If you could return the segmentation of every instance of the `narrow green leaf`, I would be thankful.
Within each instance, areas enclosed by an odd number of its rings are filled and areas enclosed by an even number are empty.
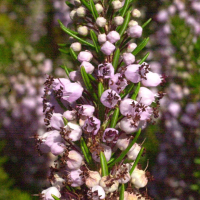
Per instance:
[[[87,1],[83,0],[80,0],[83,5],[89,10],[91,11],[91,9]]]
[[[126,185],[122,184],[121,187],[119,200],[124,200],[124,196],[125,186]]]
[[[81,149],[83,153],[84,157],[86,161],[89,165],[92,165],[93,161],[91,154],[86,144],[84,139],[82,138],[84,137],[81,137],[80,142]]]
[[[69,56],[70,52],[71,51],[63,49],[60,48],[58,49],[61,53],[68,54]]]
[[[124,22],[119,31],[120,36],[121,38],[127,28],[128,24],[130,20],[131,14],[130,10],[126,15],[125,20],[124,18]]]
[[[136,98],[138,94],[140,87],[140,82],[138,82],[137,86],[132,96],[131,95],[131,99],[136,100]]]
[[[130,0],[125,0],[124,6],[123,6],[121,11],[119,13],[120,16],[124,17],[127,11],[129,6]]]
[[[140,128],[136,134],[135,138],[131,141],[128,147],[123,151],[122,152],[119,157],[112,162],[109,166],[110,167],[114,166],[115,164],[121,162],[122,160],[126,155],[133,145],[134,145],[138,138],[141,132],[141,130]]]
[[[58,21],[60,25],[61,29],[69,35],[78,40],[80,43],[85,44],[89,46],[94,48],[94,45],[90,43],[83,39],[82,39],[76,35],[69,29],[62,24],[60,20],[58,20]]]
[[[108,173],[108,169],[107,162],[105,156],[103,152],[100,152],[100,160],[102,172],[102,177],[105,176],[106,176],[110,173]]]
[[[134,162],[134,163],[130,171],[129,170],[130,176],[132,174],[140,159],[140,158],[142,155],[144,148],[145,147],[142,147],[139,153],[138,154],[138,155],[135,161]]]
[[[111,128],[115,128],[116,124],[117,124],[119,113],[119,107],[117,107],[114,112],[112,117],[111,122],[109,127]]]
[[[149,52],[140,60],[139,64],[141,64],[146,60],[150,53]]]
[[[121,99],[122,99],[133,90],[134,86],[135,86],[134,83],[130,83],[125,89],[123,94],[122,92],[120,95]]]
[[[147,44],[149,40],[149,36],[148,38],[146,38],[136,47],[132,53],[133,55],[137,55]]]
[[[64,123],[64,125],[67,125],[68,124],[68,120],[63,116],[62,116]]]
[[[114,54],[113,61],[113,63],[112,63],[115,70],[116,72],[117,68],[119,61],[120,54],[120,50],[121,49],[117,48]]]
[[[73,49],[70,47],[70,53],[72,57],[75,61],[77,60],[77,56]]]
[[[89,77],[91,81],[97,82],[97,81],[93,75],[89,74],[88,73],[88,77]]]
[[[99,51],[99,47],[97,37],[94,31],[92,30],[90,30],[90,35],[95,47],[96,52],[98,53]]]
[[[58,46],[65,47],[68,45],[63,43],[58,43]]]
[[[115,159],[114,157],[110,159],[107,163],[108,164],[112,163]]]
[[[51,195],[54,199],[55,200],[61,200],[59,198],[52,194]]]
[[[103,85],[100,81],[98,84],[98,103],[99,113],[98,111],[99,118],[101,121],[102,122],[103,122],[104,116],[105,108],[101,102],[100,100],[101,96],[104,91]]]
[[[98,97],[100,98],[102,94],[104,91],[103,85],[102,82],[99,82],[98,85]]]
[[[148,19],[142,26],[142,28],[143,28],[149,24],[151,22],[152,18]]]
[[[92,0],[90,0],[90,8],[93,16],[95,20],[96,22],[96,20],[99,15],[94,4],[94,1]]]
[[[66,66],[63,65],[61,66],[60,67],[65,70],[66,75],[69,77],[69,73],[74,70],[70,70],[72,69],[66,67]]]
[[[70,7],[72,9],[74,9],[75,6],[68,1],[65,1],[66,5]]]
[[[94,98],[96,102],[98,100],[97,96],[93,89],[93,87],[91,83],[87,73],[86,72],[84,67],[82,65],[81,70],[81,74],[84,82],[87,89],[91,94]]]

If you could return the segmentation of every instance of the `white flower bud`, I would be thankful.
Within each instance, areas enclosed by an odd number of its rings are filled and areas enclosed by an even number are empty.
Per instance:
[[[129,159],[134,160],[136,159],[139,152],[141,150],[141,146],[139,146],[136,142],[128,152],[127,155]]]
[[[121,184],[124,183],[124,184],[129,182],[131,178],[129,171],[129,167],[130,169],[128,162],[127,164],[123,164],[115,171],[114,171],[113,175],[114,173],[115,178],[117,178],[119,183]]]
[[[99,173],[100,172],[94,171],[89,171],[89,176],[86,178],[85,183],[88,188],[94,187],[94,186],[98,185],[101,179],[101,177]]]
[[[117,0],[113,0],[115,1],[112,1],[112,6],[114,10],[118,10],[119,9],[123,6],[121,1]]]
[[[91,188],[92,192],[93,192],[97,191],[98,195],[98,198],[97,199],[105,199],[105,192],[103,188],[101,186],[97,185],[93,187],[92,186],[92,190]],[[95,199],[96,200],[96,197]]]
[[[70,12],[70,16],[71,20],[74,20],[75,18],[76,13],[76,9],[75,9]]]
[[[133,51],[137,46],[137,44],[135,43],[130,43],[127,48],[127,52],[130,53],[134,52]]]
[[[95,68],[91,63],[84,61],[83,61],[80,66],[81,68],[83,66],[85,69],[86,73],[92,74]]]
[[[123,60],[126,65],[129,65],[135,62],[135,56],[131,53],[123,53]]]
[[[139,24],[138,23],[138,22],[134,20],[130,20],[130,22],[128,24],[129,27],[131,27]]]
[[[78,55],[77,59],[78,59],[79,62],[81,62],[85,61],[90,62],[92,60],[93,56],[91,52],[89,51],[81,51]]]
[[[79,26],[77,30],[80,35],[87,36],[88,34],[88,28],[85,26],[80,26],[80,28]]]
[[[113,176],[109,175],[111,176],[105,176],[101,178],[100,182],[100,186],[103,187],[103,188],[106,193],[110,193],[116,191],[118,189],[119,183],[116,179],[115,181],[115,177],[114,179]],[[109,187],[105,186],[109,184]],[[111,184],[113,185],[110,185]]]
[[[134,185],[137,189],[138,187],[138,189],[146,186],[148,182],[148,180],[145,174],[145,171],[141,170],[137,168],[136,167],[131,175],[131,181]]]
[[[70,111],[68,110],[63,113],[63,117],[64,117],[69,121],[77,120],[76,119],[76,111],[74,110]]]
[[[72,150],[70,152],[69,150],[68,158],[66,164],[68,168],[72,170],[72,169],[76,169],[80,168],[80,167],[82,163],[83,159],[82,155],[77,152],[78,151]]]
[[[124,132],[123,135],[122,133],[117,141],[116,146],[122,151],[123,151],[128,147],[130,139],[128,139],[126,134]]]
[[[82,6],[78,8],[76,12],[77,16],[80,17],[85,17],[86,13],[86,9]]]
[[[123,24],[124,20],[124,18],[120,16],[118,16],[114,18],[114,22],[116,26],[119,26]]]
[[[140,199],[138,199],[138,198],[134,193],[130,193],[126,191],[124,191],[124,200],[144,200],[144,199],[140,197]],[[119,197],[117,197],[117,200],[119,200]],[[139,195],[138,194],[138,196],[139,196]]]
[[[132,16],[138,18],[141,16],[141,12],[137,9],[134,9],[132,12]]]
[[[43,197],[44,195],[44,200],[54,200],[54,197],[53,199],[52,194],[59,198],[61,197],[61,195],[57,188],[55,187],[51,187],[47,189],[42,191]]]
[[[111,55],[114,50],[115,50],[115,46],[111,43],[108,41],[107,41],[102,45],[101,50],[105,55]]]
[[[96,24],[100,27],[104,27],[105,26],[107,22],[105,18],[103,17],[98,17],[96,20]]]
[[[137,101],[146,105],[151,105],[151,104],[155,99],[154,94],[151,90],[147,89],[149,88],[141,87],[138,94],[137,99]]]
[[[101,13],[103,10],[103,8],[101,4],[97,3],[96,5],[95,3],[95,7],[98,13]]]
[[[75,7],[76,6],[80,6],[81,5],[81,1],[79,0],[74,0]]]
[[[77,42],[73,43],[72,43],[70,47],[76,52],[81,51],[81,46],[82,48],[81,43]]]
[[[108,33],[107,38],[109,42],[114,43],[118,41],[119,39],[120,41],[120,36],[118,32],[116,31],[112,31]]]
[[[107,42],[106,41],[106,34],[105,33],[103,34],[99,34],[98,36],[98,40],[100,44]]]
[[[142,29],[143,30],[141,26],[137,25],[133,26],[132,26],[128,28],[127,32],[128,36],[132,37],[133,38],[137,38],[141,37],[142,33]]]

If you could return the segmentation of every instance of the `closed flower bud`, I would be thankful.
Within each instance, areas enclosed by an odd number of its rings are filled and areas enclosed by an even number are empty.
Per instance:
[[[54,131],[50,131],[46,133],[48,134],[44,143],[48,146],[51,147],[54,143],[61,142],[62,142],[62,138],[59,131],[55,130]]]
[[[76,52],[82,51],[81,50],[81,43],[77,42],[73,43],[72,43],[70,47]]]
[[[146,78],[144,79],[142,79],[142,84],[147,87],[155,87],[159,85],[162,81],[161,76],[159,74],[155,73],[149,71],[146,75]]]
[[[145,171],[141,170],[137,168],[136,167],[131,175],[131,181],[134,185],[135,187],[139,189],[140,188],[142,188],[146,186],[148,182],[148,180],[145,174]]]
[[[81,177],[82,171],[80,169],[76,169],[75,171],[73,168],[73,170],[69,172],[68,177],[70,184],[72,187],[78,187],[84,184],[84,182],[82,176]]]
[[[83,61],[80,66],[81,68],[83,66],[85,69],[86,73],[91,74],[92,74],[95,68],[92,64],[86,61]]]
[[[83,36],[87,36],[88,34],[88,28],[85,26],[80,26],[80,28],[79,26],[77,30],[79,34]]]
[[[107,22],[105,18],[103,17],[98,17],[96,20],[96,24],[100,27],[104,27],[105,26]]]
[[[142,29],[143,30],[141,26],[137,25],[133,26],[132,26],[128,28],[127,32],[128,36],[132,37],[133,38],[137,38],[141,37],[142,33]]]
[[[76,111],[74,110],[70,111],[68,110],[63,113],[63,117],[64,117],[69,121],[77,120],[76,119]]]
[[[54,142],[52,146],[51,144],[51,153],[56,156],[57,156],[63,153],[65,149],[65,145],[63,143],[57,142],[55,144]]]
[[[98,40],[100,44],[107,42],[106,41],[106,34],[105,33],[103,34],[99,34],[98,36]]]
[[[45,200],[54,200],[54,197],[53,199],[52,194],[59,198],[61,197],[61,195],[57,188],[55,187],[51,187],[47,189],[42,191],[41,194],[42,192],[43,198]]]
[[[80,140],[81,134],[82,136],[82,131],[81,127],[77,124],[69,122],[68,122],[66,126],[64,127],[67,132],[68,136],[72,141],[76,141]]]
[[[114,18],[114,22],[116,26],[119,26],[123,24],[124,20],[124,18],[120,16],[118,16]]]
[[[79,115],[87,117],[92,117],[95,110],[94,106],[88,105],[80,105],[82,106],[77,106],[77,110]]]
[[[130,27],[138,25],[138,22],[134,20],[131,20],[128,24],[129,28]]]
[[[127,47],[127,51],[128,53],[132,53],[133,51],[137,46],[137,44],[135,43],[130,43]]]
[[[99,184],[100,180],[101,180],[101,176],[100,176],[99,172],[95,171],[89,171],[89,174],[85,181],[86,186],[89,188],[93,187]]]
[[[73,10],[70,12],[70,16],[71,20],[74,20],[76,15],[76,10],[77,9]]]
[[[101,13],[103,10],[103,8],[101,4],[97,3],[96,5],[95,3],[95,7],[98,13]]]
[[[109,176],[105,176],[101,178],[100,183],[100,187],[101,185],[106,193],[110,193],[116,191],[118,189],[119,183],[116,179],[115,181],[115,178],[110,175]],[[107,186],[108,185],[110,186]]]
[[[114,10],[118,10],[119,9],[123,6],[121,1],[117,0],[113,0],[115,1],[112,1],[112,6]]]
[[[129,159],[134,160],[136,159],[138,154],[141,149],[141,145],[140,147],[137,143],[135,143],[128,152],[127,155]]]
[[[89,51],[82,51],[78,54],[78,58],[77,58],[79,62],[84,62],[82,61],[90,62],[92,60],[93,56],[91,52]]]
[[[132,12],[132,16],[138,18],[141,16],[141,12],[137,9],[134,9]]]
[[[116,146],[122,151],[123,151],[128,147],[130,139],[128,139],[126,134],[124,132],[123,135],[122,133],[117,141]]]
[[[86,13],[86,9],[82,6],[78,8],[76,12],[77,16],[80,17],[85,17]]]
[[[140,89],[137,97],[137,101],[138,101],[143,104],[147,105],[151,105],[151,104],[155,99],[153,92],[147,88],[143,87],[140,87]]]
[[[101,186],[97,185],[95,187],[94,185],[91,189],[92,192],[94,192],[92,193],[97,192],[97,196],[92,197],[92,200],[105,199],[105,192],[103,188]]]
[[[104,149],[103,150],[107,163],[109,161],[111,157],[112,151],[111,147],[108,146],[104,144],[100,144],[100,147]],[[97,149],[97,150],[92,152],[92,157],[96,162],[100,162],[99,149]]]
[[[112,31],[108,33],[107,38],[109,42],[114,43],[118,41],[119,39],[120,41],[120,36],[118,32],[116,31]]]
[[[102,104],[107,107],[109,108],[113,108],[118,102],[119,100],[120,102],[121,98],[114,90],[109,89],[105,91],[102,93],[102,94],[100,99]]]
[[[123,60],[126,65],[129,65],[135,62],[135,56],[131,53],[123,53]]]
[[[139,72],[139,69],[140,65],[138,64],[134,64],[127,66],[125,73],[125,77],[129,80],[134,83],[138,83],[141,79]]]
[[[68,157],[66,163],[67,167],[72,170],[80,168],[80,167],[82,163],[83,159],[82,155],[77,152],[78,151],[72,150],[70,152],[69,150]]]
[[[105,55],[111,55],[115,49],[115,46],[111,43],[108,41],[107,41],[102,45],[101,50]]]

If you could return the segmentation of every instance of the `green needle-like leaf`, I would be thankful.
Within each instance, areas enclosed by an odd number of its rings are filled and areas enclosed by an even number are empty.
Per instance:
[[[109,168],[113,166],[117,163],[121,162],[122,160],[126,155],[133,145],[134,145],[138,138],[141,132],[141,130],[140,128],[136,134],[135,138],[131,141],[128,147],[122,152],[118,158],[113,161],[115,162],[112,162],[109,166]]]
[[[130,0],[125,0],[124,6],[123,6],[121,11],[119,13],[120,16],[124,17],[127,11],[129,6]]]
[[[137,86],[132,96],[131,95],[131,99],[136,100],[136,98],[138,94],[140,87],[140,82],[138,82]]]
[[[92,0],[90,0],[90,8],[93,16],[95,20],[96,20],[99,15],[94,4],[94,1]]]
[[[66,5],[70,7],[72,9],[74,9],[75,6],[68,1],[65,1]]]
[[[63,49],[59,48],[58,50],[62,53],[69,55],[70,53],[70,51],[68,50]]]
[[[143,28],[148,25],[151,21],[152,19],[151,18],[147,20],[142,26],[142,28]]]
[[[69,77],[69,73],[74,70],[66,67],[66,66],[63,65],[61,66],[60,67],[65,70],[67,76]]]
[[[76,35],[69,29],[62,24],[60,20],[58,20],[58,21],[60,25],[61,29],[69,35],[78,40],[80,43],[85,44],[89,46],[94,48],[94,45],[90,43],[83,39],[82,39]]]
[[[148,38],[146,38],[136,47],[132,53],[133,55],[137,55],[147,44],[149,40],[149,36]]]
[[[94,31],[92,30],[90,30],[90,35],[95,47],[96,52],[98,53],[100,48],[98,44],[98,40],[96,35]]]
[[[100,122],[103,122],[104,116],[105,107],[103,105],[100,100],[101,96],[104,91],[103,85],[100,81],[98,84],[98,104],[99,112],[98,112],[100,120],[102,121]]]
[[[105,156],[103,152],[100,152],[100,160],[102,172],[102,177],[105,176],[106,176],[110,173],[108,173],[108,169],[107,162]]]
[[[84,157],[86,161],[89,165],[92,165],[93,161],[91,154],[86,144],[84,139],[82,138],[84,137],[81,137],[80,142],[81,149],[83,153]]]
[[[68,120],[63,116],[62,116],[64,123],[65,127],[68,123]]]
[[[50,195],[56,200],[61,200],[59,198],[52,194]]]
[[[112,63],[115,70],[116,72],[117,68],[119,61],[120,54],[120,50],[118,47],[114,54],[113,63]]]
[[[119,200],[124,200],[124,196],[125,186],[126,185],[122,184],[121,187]]]
[[[124,93],[120,94],[121,99],[122,99],[133,90],[134,86],[135,86],[134,83],[131,83],[125,88]]]
[[[144,148],[145,147],[142,147],[133,165],[130,171],[129,170],[130,176],[132,174],[140,159],[140,158],[142,155]]]
[[[80,0],[83,5],[89,10],[91,11],[90,5],[89,5],[87,1],[83,0]]]
[[[111,122],[109,127],[111,128],[115,128],[116,125],[118,120],[119,112],[119,107],[117,107],[117,109],[116,107],[112,117]]]
[[[70,53],[72,57],[75,61],[77,60],[77,56],[73,49],[70,47]]]
[[[149,52],[140,60],[139,64],[141,64],[146,60],[150,53]]]
[[[126,15],[125,20],[124,18],[124,22],[119,31],[120,36],[121,38],[127,28],[128,24],[130,20],[131,14],[130,10]]]

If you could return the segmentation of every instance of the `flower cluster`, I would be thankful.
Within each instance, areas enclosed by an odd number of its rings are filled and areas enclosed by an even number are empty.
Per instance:
[[[146,44],[146,39],[138,45],[134,42],[142,36],[143,29],[148,22],[141,26],[135,21],[140,15],[140,11],[131,7],[132,3],[128,0],[123,5],[121,1],[117,0],[105,2],[95,1],[75,0],[73,4],[66,2],[71,9],[70,16],[75,26],[75,30],[70,30],[60,22],[61,28],[75,40],[71,45],[67,44],[70,54],[78,65],[78,69],[74,71],[62,65],[68,78],[54,78],[50,76],[46,78],[43,100],[43,111],[45,115],[44,121],[48,130],[42,135],[36,137],[38,150],[42,153],[51,153],[58,157],[51,169],[50,180],[51,186],[40,194],[42,200],[53,200],[55,196],[62,199],[89,199],[93,200],[100,199],[151,199],[146,192],[145,188],[149,180],[153,179],[149,172],[143,169],[138,162],[144,151],[143,143],[136,142],[143,129],[158,116],[159,100],[164,96],[162,92],[154,93],[148,87],[156,87],[165,81],[162,76],[151,71],[150,65],[144,62],[148,55],[141,59],[136,56]]]

